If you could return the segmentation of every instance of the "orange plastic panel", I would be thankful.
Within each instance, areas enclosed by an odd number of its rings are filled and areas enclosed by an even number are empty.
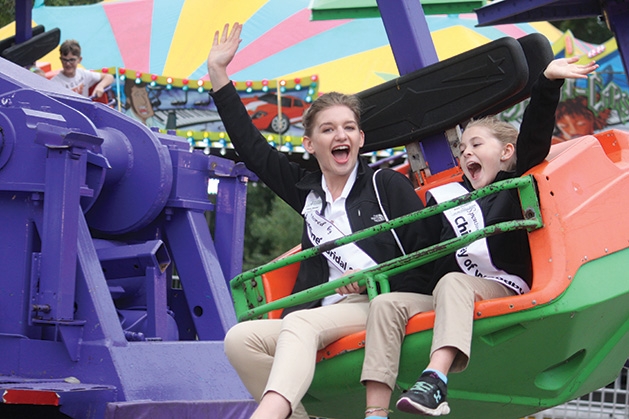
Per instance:
[[[579,268],[588,261],[602,257],[629,246],[629,224],[620,221],[618,213],[629,209],[629,131],[610,130],[593,136],[588,136],[554,145],[546,161],[531,170],[538,185],[544,227],[530,233],[534,280],[531,292],[524,295],[478,302],[475,309],[475,318],[491,317],[528,309],[540,304],[547,304],[564,292]],[[327,359],[342,353],[364,347],[365,331],[341,339],[318,352],[318,360]],[[407,326],[406,334],[414,333],[432,328],[434,324],[434,311],[414,315]]]
[[[293,289],[296,279],[300,264],[299,263],[295,263],[262,275],[262,284],[265,294],[267,303],[290,295]],[[275,310],[268,313],[268,319],[277,319],[281,317],[282,310]],[[298,246],[278,257],[277,259],[299,252],[302,248]]]

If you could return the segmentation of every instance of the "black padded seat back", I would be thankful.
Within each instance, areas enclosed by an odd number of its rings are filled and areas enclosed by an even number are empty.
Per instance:
[[[542,34],[532,34],[517,40],[507,36],[453,57],[358,93],[363,103],[362,128],[366,135],[365,144],[361,151],[366,152],[402,146],[449,129],[470,118],[506,109],[529,96],[531,85],[546,65],[552,58],[552,50],[547,39]]]

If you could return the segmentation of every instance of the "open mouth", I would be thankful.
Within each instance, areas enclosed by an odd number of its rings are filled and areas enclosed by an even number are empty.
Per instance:
[[[332,150],[332,154],[336,162],[343,163],[347,161],[349,157],[349,150],[350,152],[349,146],[345,145],[341,145],[341,146],[336,147]]]
[[[482,168],[480,164],[476,162],[469,162],[466,167],[471,179],[476,179],[478,176]]]

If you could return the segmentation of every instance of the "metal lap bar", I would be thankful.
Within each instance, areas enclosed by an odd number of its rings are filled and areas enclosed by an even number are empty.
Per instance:
[[[510,231],[521,230],[533,231],[543,226],[533,175],[523,177],[508,179],[488,186],[457,198],[377,225],[327,243],[307,249],[240,274],[230,281],[237,316],[239,321],[255,318],[274,310],[297,305],[333,294],[338,287],[355,282],[366,286],[370,300],[378,294],[376,284],[380,284],[380,293],[389,292],[388,278],[433,261],[479,239]],[[260,275],[320,254],[340,246],[366,238],[443,212],[449,209],[494,193],[515,188],[519,189],[520,200],[524,219],[507,221],[489,226],[463,236],[445,241],[366,269],[294,294],[257,307],[252,307],[246,296],[246,283],[259,280]]]

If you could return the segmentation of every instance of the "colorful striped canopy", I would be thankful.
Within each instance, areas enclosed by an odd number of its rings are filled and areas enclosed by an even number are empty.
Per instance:
[[[47,7],[37,3],[33,11],[33,24],[42,24],[48,29],[60,27],[62,40],[73,38],[79,41],[83,49],[83,64],[86,68],[121,67],[172,77],[198,79],[206,77],[206,59],[215,31],[221,29],[225,22],[244,22],[241,47],[229,70],[234,80],[288,79],[316,74],[320,77],[320,92],[332,91],[357,92],[381,83],[399,75],[381,19],[375,18],[311,21],[310,0],[238,0],[238,6],[224,0],[106,0],[101,3],[87,6]],[[475,14],[462,15],[431,15],[427,17],[439,58],[444,59],[503,36],[519,37],[534,32],[542,32],[552,43],[563,34],[548,23],[525,23],[477,29]],[[41,59],[51,63],[53,69],[60,68],[57,49]],[[12,35],[12,25],[0,30],[0,38]]]

